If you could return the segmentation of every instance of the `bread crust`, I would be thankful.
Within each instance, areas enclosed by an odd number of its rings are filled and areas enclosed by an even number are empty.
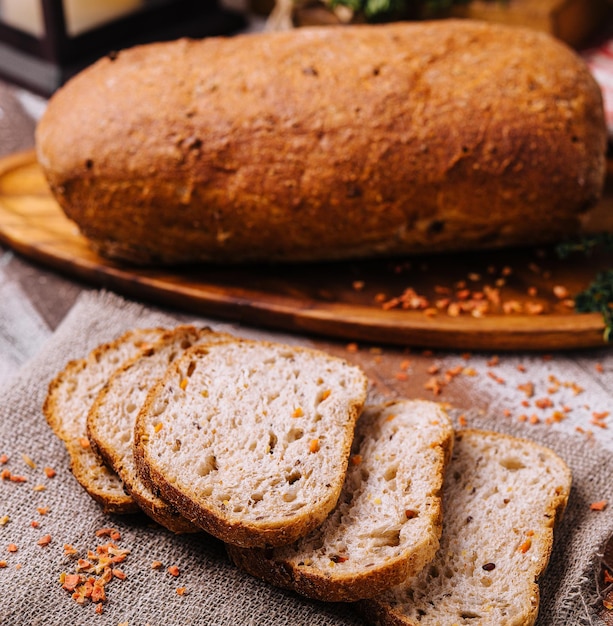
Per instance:
[[[541,456],[543,467],[550,466],[555,473],[558,481],[548,494],[549,500],[543,505],[540,527],[531,529],[535,534],[531,535],[538,547],[528,548],[526,552],[531,557],[521,570],[522,583],[525,587],[522,594],[521,609],[514,614],[507,614],[504,619],[504,626],[532,626],[537,620],[539,604],[539,590],[538,581],[548,564],[553,544],[554,529],[561,519],[569,497],[572,481],[572,476],[570,470],[564,461],[551,450],[532,441],[500,433],[475,429],[466,429],[456,432],[455,449],[460,448],[464,439],[481,441],[499,442],[502,447],[507,443],[513,446],[524,446],[530,448]],[[406,598],[401,588],[400,596],[395,595],[394,590],[360,603],[360,611],[374,623],[384,626],[421,626],[425,623],[430,624],[446,623],[446,619],[457,619],[457,615],[437,614],[436,600],[441,598],[428,598],[430,615],[415,620],[403,612],[399,597]],[[513,544],[517,541],[517,537],[513,535],[521,530],[523,520],[517,519],[512,533],[508,536],[504,535],[501,527],[498,540],[502,546],[507,540]],[[502,626],[502,622],[494,621],[498,618],[487,615],[479,623]],[[462,587],[462,581],[458,581],[452,592],[460,594],[468,590]],[[437,556],[434,565],[440,568],[444,567],[445,556]],[[416,582],[409,579],[405,584],[405,589],[410,589]],[[441,550],[449,550],[449,546],[443,538],[441,542]],[[455,515],[449,506],[447,515]],[[470,570],[470,565],[467,561],[465,569]],[[453,473],[453,462],[448,471]],[[519,569],[514,574],[519,575]],[[509,580],[510,586],[514,580]],[[461,607],[461,600],[457,599]]]
[[[204,347],[197,346],[187,351],[184,356],[169,368],[165,377],[152,389],[136,419],[134,445],[134,457],[137,469],[143,481],[179,510],[183,516],[201,528],[225,542],[246,547],[264,547],[286,545],[305,535],[323,521],[338,500],[352,443],[354,426],[365,400],[367,383],[366,376],[361,374],[353,395],[344,406],[343,436],[336,444],[335,459],[339,465],[339,472],[333,476],[327,476],[325,489],[319,491],[305,511],[282,515],[266,515],[261,520],[250,514],[246,517],[234,514],[226,507],[209,498],[200,496],[191,485],[168,474],[150,451],[150,439],[154,431],[152,416],[159,416],[155,402],[167,389],[170,394],[176,392],[176,383],[184,374],[184,368],[190,369],[190,362],[213,350],[221,350],[228,344],[246,344],[276,350],[280,348],[280,344],[238,340],[220,346]],[[321,359],[323,353],[293,346],[285,348],[291,351],[316,355]],[[252,409],[246,406],[240,408],[247,413]],[[230,443],[232,436],[228,433],[226,443]],[[343,361],[324,355],[331,361]],[[227,385],[234,384],[233,380],[226,380]],[[292,409],[287,407],[290,419]]]
[[[170,264],[198,262],[304,261],[523,245],[557,240],[577,232],[582,212],[600,198],[605,174],[606,129],[600,89],[581,59],[565,45],[543,33],[467,20],[297,29],[293,31],[153,44],[123,51],[88,68],[54,95],[36,131],[38,160],[60,205],[102,255],[131,262]]]
[[[322,601],[351,602],[372,597],[420,572],[436,553],[442,528],[442,510],[440,501],[444,472],[452,452],[454,436],[451,424],[442,408],[430,409],[427,402],[397,400],[370,409],[371,413],[357,428],[361,438],[367,437],[378,421],[384,426],[402,419],[394,415],[409,412],[429,411],[423,420],[436,420],[438,429],[437,438],[424,440],[422,451],[430,478],[429,493],[420,493],[422,500],[419,505],[423,515],[430,518],[431,523],[416,541],[410,542],[395,556],[372,553],[370,566],[342,572],[344,564],[358,558],[347,548],[346,559],[338,563],[330,562],[313,567],[302,562],[305,557],[317,558],[319,549],[327,551],[326,523],[315,533],[322,532],[317,538],[305,537],[306,545],[317,544],[318,551],[301,547],[295,551],[280,550],[244,549],[228,545],[227,550],[234,563],[243,570],[274,585],[295,591],[308,597]],[[390,463],[394,463],[397,451],[394,447],[391,453],[386,453],[385,447],[392,432],[381,433],[382,445],[378,446],[376,464],[383,475]],[[393,437],[414,437],[420,422],[416,420],[398,430]],[[397,479],[400,484],[410,484],[416,480],[424,481],[424,475],[399,472]],[[343,520],[341,515],[337,523],[348,524],[342,534],[363,533],[364,528]],[[407,500],[399,495],[397,506],[403,509],[397,511],[399,519],[406,516]],[[371,461],[363,458],[358,444],[351,452],[362,459],[360,464],[367,464],[372,472]],[[351,477],[345,487],[348,499],[357,487]],[[358,513],[346,514],[352,520]],[[376,410],[378,417],[371,417]],[[320,548],[320,536],[324,543]]]
[[[131,496],[125,492],[123,484],[117,475],[95,454],[87,437],[86,419],[89,408],[88,402],[93,403],[95,396],[90,397],[90,390],[81,390],[85,397],[81,397],[78,405],[73,407],[69,406],[70,398],[77,395],[79,383],[87,375],[84,371],[88,368],[96,368],[96,364],[110,353],[118,352],[129,344],[133,344],[134,353],[138,350],[136,346],[163,333],[163,328],[129,330],[115,340],[98,346],[91,351],[86,358],[70,360],[49,384],[42,411],[53,432],[63,441],[70,458],[70,468],[77,481],[94,500],[99,503],[106,513],[131,514],[141,510]],[[106,383],[106,377],[96,371],[95,375],[99,389]],[[106,483],[102,486],[99,479]]]

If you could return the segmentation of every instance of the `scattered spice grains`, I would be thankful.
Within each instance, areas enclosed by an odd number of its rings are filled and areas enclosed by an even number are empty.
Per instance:
[[[102,528],[95,533],[97,537],[108,537],[113,540],[105,544],[99,545],[93,550],[87,550],[85,558],[77,558],[79,552],[68,544],[64,544],[64,554],[77,559],[74,573],[63,572],[60,576],[59,581],[63,589],[71,593],[71,598],[81,605],[91,602],[96,605],[95,612],[100,615],[103,611],[103,604],[107,599],[106,590],[109,583],[114,580],[125,580],[126,576],[124,572],[115,566],[125,561],[126,557],[130,554],[130,550],[120,548],[114,541],[118,541],[121,537],[119,532],[111,528]]]

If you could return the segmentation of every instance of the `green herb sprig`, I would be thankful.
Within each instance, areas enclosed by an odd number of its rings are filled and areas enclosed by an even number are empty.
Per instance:
[[[599,273],[585,290],[577,294],[574,299],[575,310],[582,313],[595,312],[602,314],[605,326],[603,336],[604,342],[610,342],[613,338],[613,268]],[[613,251],[613,233],[602,233],[584,237],[577,241],[560,243],[556,248],[557,255],[563,259],[574,253],[580,252],[589,257],[596,249],[602,249],[606,251]]]

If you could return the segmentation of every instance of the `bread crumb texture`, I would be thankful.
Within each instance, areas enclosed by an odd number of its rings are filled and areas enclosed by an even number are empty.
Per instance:
[[[137,419],[136,434],[136,452],[146,475],[191,519],[225,540],[265,545],[278,542],[288,543],[320,523],[336,504],[345,472],[356,420],[365,400],[367,381],[362,371],[346,362],[312,350],[261,342],[231,341],[221,345],[191,348],[171,367],[163,380],[149,396]],[[232,528],[248,532],[249,537],[233,535]]]
[[[380,595],[366,608],[380,615],[383,623],[412,625],[471,624],[498,626],[516,626],[533,624],[537,617],[539,597],[536,581],[548,562],[552,544],[554,524],[566,505],[571,483],[570,471],[564,462],[551,451],[532,442],[495,433],[467,430],[457,436],[444,488],[445,523],[440,548],[434,560],[417,576]]]

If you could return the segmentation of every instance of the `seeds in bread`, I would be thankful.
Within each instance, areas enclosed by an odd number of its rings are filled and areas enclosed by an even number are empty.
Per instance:
[[[132,449],[133,443],[134,422],[150,388],[162,377],[168,367],[182,352],[196,343],[201,344],[230,339],[230,335],[216,333],[208,329],[201,329],[187,325],[165,331],[155,344],[142,350],[114,373],[98,395],[89,412],[87,419],[88,436],[94,449],[117,474],[128,492],[146,514],[169,530],[179,533],[202,531],[184,518],[170,505],[161,499],[142,482],[135,468]]]
[[[132,513],[139,510],[135,502],[125,491],[121,479],[92,451],[87,434],[87,414],[97,395],[113,372],[123,363],[134,356],[146,344],[156,341],[164,330],[160,328],[130,330],[115,340],[101,345],[92,350],[86,358],[71,361],[51,382],[43,407],[43,412],[52,430],[64,443],[70,457],[72,473],[84,489],[109,513]]]
[[[363,602],[362,607],[377,624],[399,626],[450,626],[454,624],[478,624],[482,626],[531,626],[538,614],[539,590],[536,581],[547,565],[552,547],[554,526],[566,506],[571,484],[571,474],[564,461],[550,450],[532,442],[497,433],[467,430],[457,433],[452,458],[446,476],[443,501],[445,516],[440,548],[434,560],[417,576],[372,599]]]
[[[144,480],[158,486],[161,496],[173,503],[184,516],[224,541],[244,546],[273,546],[291,543],[320,524],[336,504],[343,483],[356,421],[365,401],[368,380],[360,368],[322,352],[274,343],[236,340],[222,344],[190,349],[170,367],[164,378],[149,394],[137,418],[135,429],[135,461]]]
[[[229,556],[239,567],[269,582],[319,600],[330,601],[353,601],[373,596],[417,573],[433,558],[438,546],[442,528],[441,495],[444,471],[452,449],[453,430],[449,419],[440,405],[431,402],[400,400],[383,405],[368,407],[359,418],[345,483],[337,506],[323,524],[297,543],[271,550],[228,547]]]

